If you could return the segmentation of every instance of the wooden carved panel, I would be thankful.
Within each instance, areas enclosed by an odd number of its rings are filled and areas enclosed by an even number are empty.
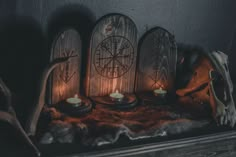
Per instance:
[[[109,15],[103,18],[98,22],[93,31],[90,43],[89,62],[87,74],[87,96],[103,96],[115,91],[116,89],[124,93],[132,93],[134,89],[135,71],[136,66],[137,46],[137,29],[135,25],[128,17],[122,15],[115,14]]]
[[[80,83],[80,74],[81,68],[80,70],[81,64],[80,66],[81,60],[81,41],[79,33],[76,30],[72,29],[68,29],[63,32],[59,34],[59,35],[55,40],[52,48],[51,55],[51,61],[52,61],[57,58],[71,56],[76,56],[71,59],[71,61],[64,64],[60,66],[54,70],[52,75],[51,90],[51,103],[55,104],[56,103],[69,97],[71,97],[79,93]]]
[[[173,84],[175,77],[176,68],[177,54],[177,49],[175,40],[173,35],[172,35],[167,31],[163,28],[157,27],[146,33],[142,39],[140,43],[139,52],[139,60],[137,72],[136,92],[142,92],[151,91],[160,87],[169,90],[173,89]]]

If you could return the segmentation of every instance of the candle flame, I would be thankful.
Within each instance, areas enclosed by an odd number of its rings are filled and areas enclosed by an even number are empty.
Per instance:
[[[78,98],[78,94],[76,94],[75,93],[74,98]]]
[[[116,89],[115,93],[120,93],[118,89]]]

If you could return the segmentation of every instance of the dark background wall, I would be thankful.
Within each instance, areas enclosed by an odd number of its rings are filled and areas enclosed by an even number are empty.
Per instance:
[[[14,0],[10,1],[6,0],[1,0],[0,3],[0,25],[1,27],[4,23],[4,19],[5,20],[14,16],[16,12],[16,1]]]
[[[49,60],[49,52],[51,40],[57,31],[63,26],[70,25],[74,25],[82,31],[84,38],[88,41],[89,33],[96,20],[108,13],[120,13],[129,16],[137,25],[139,38],[149,29],[155,26],[160,26],[165,28],[175,35],[178,43],[182,43],[201,46],[207,49],[214,50],[220,50],[228,53],[230,58],[231,65],[231,69],[236,63],[233,63],[236,56],[236,0],[230,0],[224,1],[222,0],[0,0],[0,28],[1,50],[0,61],[1,67],[0,74],[9,85],[14,92],[29,98],[28,100],[21,103],[30,104],[36,93],[31,91],[35,91],[39,76],[42,69]],[[234,79],[236,77],[236,73],[232,73]]]
[[[175,35],[178,42],[193,44],[197,44],[211,49],[229,50],[231,46],[231,42],[236,28],[236,13],[235,15],[236,4],[236,0],[229,0],[225,1],[219,0],[146,0],[49,0],[17,0],[17,14],[27,16],[31,16],[40,23],[43,29],[45,30],[52,16],[58,9],[72,5],[76,5],[82,8],[87,8],[88,14],[92,14],[96,20],[108,13],[121,13],[126,15],[133,19],[138,28],[140,37],[146,30],[155,26],[161,26],[165,28]]]
[[[236,58],[236,54],[232,53],[235,49],[236,35],[236,0],[230,0],[225,1],[219,0],[146,0],[49,0],[17,0],[17,15],[29,16],[33,17],[38,22],[45,33],[48,31],[49,24],[52,19],[54,14],[63,10],[69,9],[72,5],[77,6],[77,10],[89,15],[94,21],[109,13],[121,13],[127,15],[136,23],[139,33],[139,38],[144,34],[146,30],[156,26],[160,26],[165,28],[175,35],[177,42],[187,44],[198,45],[210,50],[220,50],[230,54],[230,61],[233,62],[232,58]],[[82,22],[78,17],[77,21],[83,23],[83,19]],[[232,74],[234,78],[236,78],[236,74]]]

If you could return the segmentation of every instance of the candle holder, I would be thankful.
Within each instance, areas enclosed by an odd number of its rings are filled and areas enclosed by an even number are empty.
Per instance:
[[[68,104],[68,105],[72,105],[76,107],[79,107],[81,105],[82,101],[78,96],[77,93],[75,96],[71,98],[67,98],[66,101]]]
[[[132,108],[137,105],[137,101],[138,103],[136,96],[133,94],[124,94],[118,93],[122,95],[117,95],[117,93],[116,92],[105,96],[95,96],[90,98],[95,102],[96,105],[101,105],[105,107],[108,107],[112,109],[128,109]]]
[[[141,104],[146,105],[164,105],[168,104],[169,100],[168,99],[169,96],[167,91],[162,89],[156,89],[152,91],[150,91],[138,92],[137,95],[141,102]]]
[[[75,97],[67,98],[67,99],[62,101],[57,104],[54,105],[55,107],[56,108],[63,113],[64,113],[70,116],[79,116],[84,115],[88,113],[92,110],[92,102],[87,98],[82,96],[78,97],[78,95],[73,96]]]
[[[123,98],[124,100],[124,95],[118,92],[118,90],[116,90],[116,92],[110,94],[109,97],[110,97],[112,101],[117,102],[122,102]]]
[[[157,97],[164,98],[166,96],[167,92],[168,91],[161,89],[163,88],[158,88],[160,89],[155,89],[153,92],[153,94]]]

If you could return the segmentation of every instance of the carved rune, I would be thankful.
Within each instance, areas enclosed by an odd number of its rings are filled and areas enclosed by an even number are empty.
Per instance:
[[[112,79],[117,78],[122,76],[126,73],[128,72],[132,65],[134,60],[134,49],[130,41],[124,37],[120,36],[112,36],[103,40],[97,47],[94,54],[94,65],[96,70],[101,76]]]
[[[59,76],[62,81],[66,84],[68,84],[73,77],[76,73],[76,71],[70,72],[70,64],[72,63],[68,62],[64,63],[66,64],[61,65],[60,69],[60,73]],[[72,49],[71,51],[67,51],[62,54],[64,58],[65,57],[72,57],[74,56],[74,52]]]

